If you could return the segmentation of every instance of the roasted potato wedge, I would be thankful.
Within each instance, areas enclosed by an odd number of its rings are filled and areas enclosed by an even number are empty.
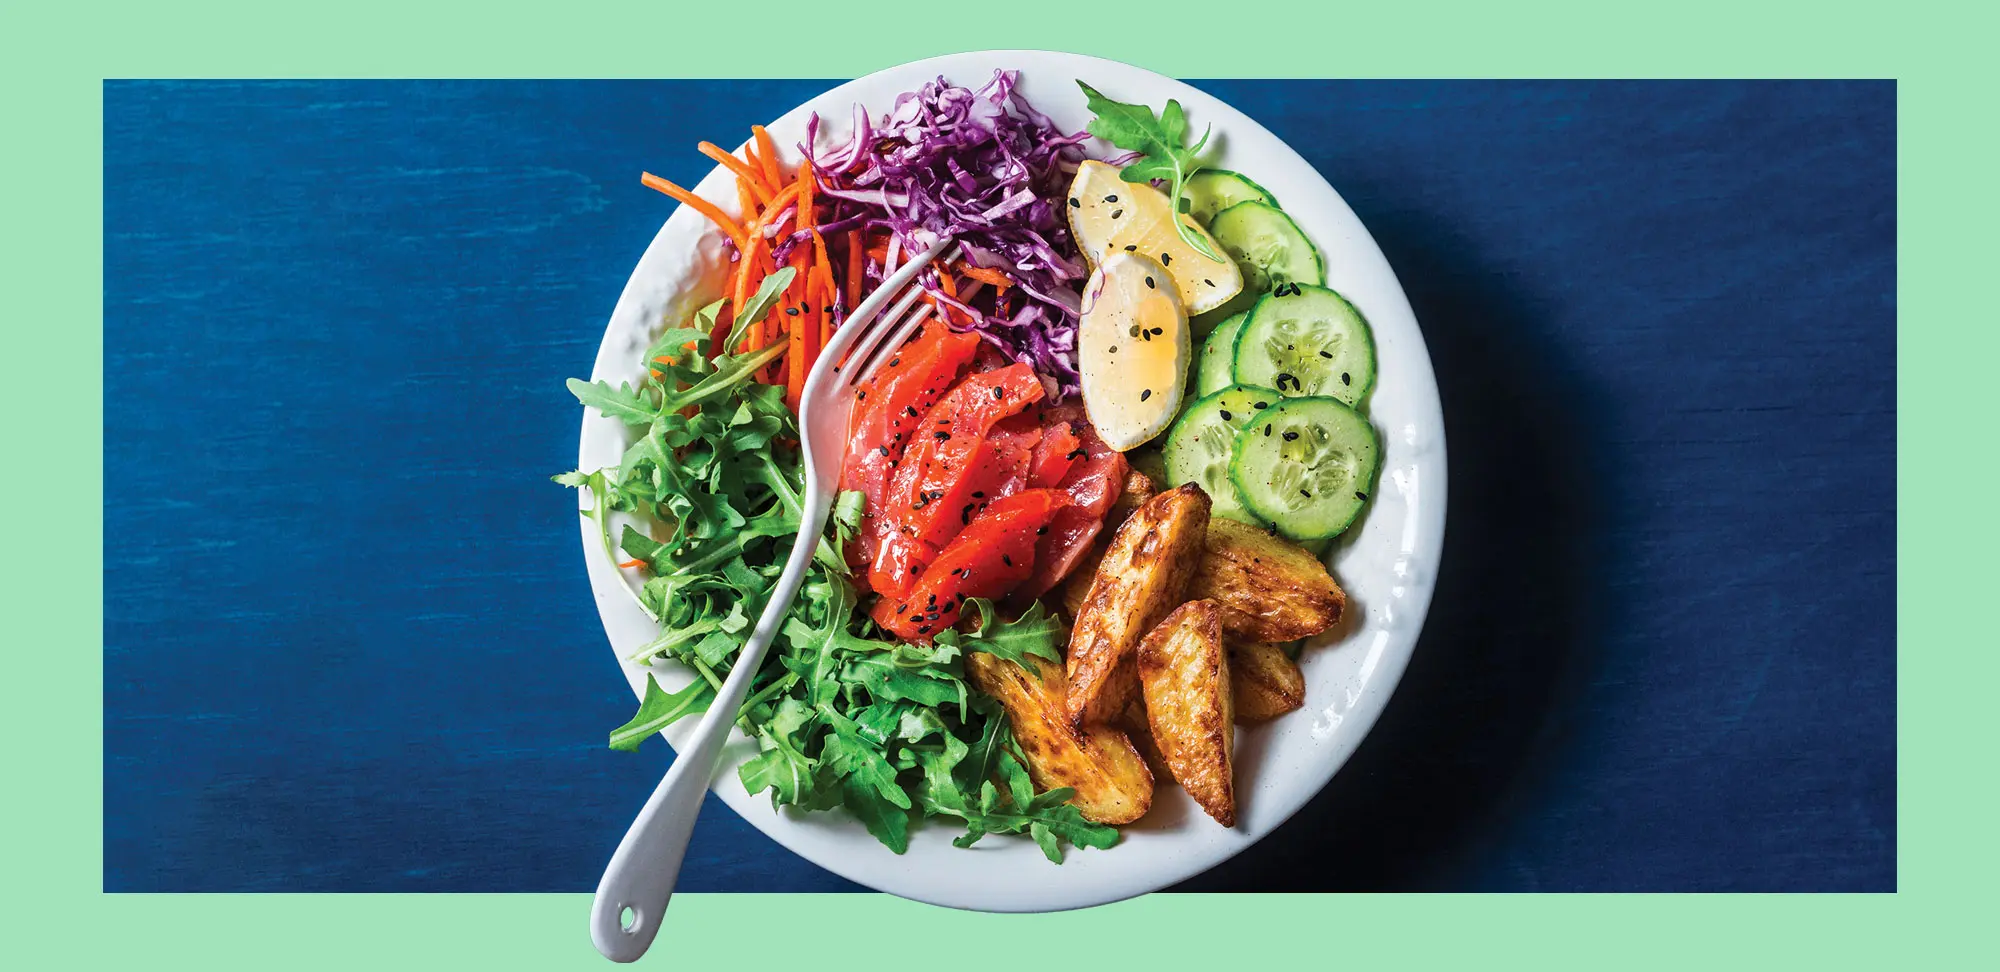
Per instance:
[[[1101,539],[1080,558],[1070,574],[1059,587],[1057,592],[1066,615],[1073,621],[1079,616],[1099,567],[1109,546],[1109,539]]]
[[[1157,488],[1153,480],[1144,473],[1136,469],[1131,469],[1118,497],[1107,511],[1105,526],[1107,532],[1113,532],[1133,513],[1156,495]]]
[[[1148,633],[1137,651],[1136,663],[1152,738],[1173,777],[1214,820],[1226,827],[1234,827],[1233,742],[1235,732],[1229,654],[1224,644],[1218,606],[1210,600],[1194,600],[1182,605]]]
[[[1057,592],[1066,613],[1072,620],[1076,617],[1088,593],[1090,585],[1109,545],[1109,539],[1129,516],[1156,494],[1153,480],[1135,469],[1130,472],[1118,498],[1108,510],[1100,539],[1076,564]]]
[[[1173,782],[1173,777],[1153,737],[1142,699],[1135,699],[1127,707],[1117,724],[1130,740],[1138,753],[1151,771],[1156,785]]]
[[[998,700],[1007,713],[1012,731],[1025,757],[1031,778],[1039,789],[1075,788],[1071,801],[1087,819],[1104,824],[1125,824],[1141,818],[1151,807],[1154,782],[1152,772],[1123,732],[1103,725],[1074,730],[1064,705],[1066,675],[1059,664],[1037,660],[1040,679],[1012,662],[980,651],[965,656],[966,673],[973,686]]]
[[[1235,720],[1240,723],[1259,723],[1298,710],[1304,705],[1305,685],[1303,674],[1297,664],[1280,645],[1227,640],[1231,678],[1231,692]]]
[[[1114,534],[1074,620],[1067,655],[1068,694],[1067,709],[1073,725],[1113,723],[1140,692],[1130,659],[1140,640],[1183,599],[1207,533],[1211,502],[1205,491],[1193,483],[1155,495],[1126,519]]]
[[[1207,526],[1203,554],[1188,588],[1187,598],[1215,600],[1221,612],[1223,629],[1229,638],[1246,642],[1289,642],[1317,635],[1338,624],[1345,606],[1345,595],[1318,558],[1288,541],[1228,518],[1213,518]]]

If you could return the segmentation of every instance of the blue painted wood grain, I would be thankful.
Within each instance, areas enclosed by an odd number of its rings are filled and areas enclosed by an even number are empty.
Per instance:
[[[603,740],[633,706],[604,646],[580,564],[572,500],[545,478],[574,462],[577,411],[560,382],[587,372],[605,317],[668,205],[636,182],[642,166],[681,181],[701,175],[696,139],[730,140],[826,86],[821,82],[107,83],[105,93],[105,888],[112,891],[587,891],[666,755],[612,753]],[[1433,615],[1403,687],[1348,769],[1281,832],[1188,889],[1887,890],[1895,888],[1894,85],[1879,83],[1202,82],[1292,143],[1340,189],[1379,240],[1407,287],[1438,366],[1453,456],[1449,538]],[[855,887],[787,853],[712,801],[684,872],[689,890],[801,891]]]

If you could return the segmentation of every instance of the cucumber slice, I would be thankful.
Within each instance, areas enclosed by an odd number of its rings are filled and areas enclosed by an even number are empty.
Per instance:
[[[1222,210],[1243,201],[1258,201],[1275,207],[1277,203],[1270,193],[1252,180],[1232,171],[1217,169],[1202,169],[1187,179],[1184,185],[1184,195],[1190,204],[1190,216],[1205,226]]]
[[[1208,395],[1221,390],[1233,383],[1233,367],[1236,337],[1247,316],[1247,312],[1234,315],[1222,321],[1206,338],[1198,353],[1196,363],[1196,395]]]
[[[1263,412],[1283,400],[1273,389],[1231,385],[1191,403],[1168,432],[1163,452],[1167,474],[1165,489],[1191,482],[1198,484],[1210,495],[1213,514],[1261,526],[1266,525],[1246,510],[1230,475],[1232,454],[1240,430]]]
[[[1376,367],[1372,334],[1361,314],[1339,294],[1322,286],[1284,284],[1258,301],[1240,329],[1234,351],[1232,375],[1237,383],[1272,387],[1291,397],[1328,396],[1351,406],[1360,402],[1374,384]]]
[[[1217,213],[1209,223],[1209,233],[1235,262],[1244,276],[1244,292],[1262,294],[1280,283],[1321,284],[1325,278],[1321,255],[1292,219],[1274,205],[1254,200],[1237,203]]]
[[[1287,398],[1262,411],[1238,435],[1229,472],[1239,499],[1251,513],[1272,523],[1283,536],[1300,541],[1330,538],[1346,530],[1363,507],[1374,486],[1380,458],[1380,441],[1374,428],[1365,417],[1346,404],[1328,397]]]

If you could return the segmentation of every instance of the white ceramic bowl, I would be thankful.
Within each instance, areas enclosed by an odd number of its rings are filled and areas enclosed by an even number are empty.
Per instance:
[[[1006,912],[1053,911],[1101,904],[1156,890],[1202,872],[1269,834],[1329,783],[1376,721],[1413,652],[1437,576],[1445,516],[1446,453],[1439,397],[1422,335],[1398,281],[1370,235],[1342,199],[1303,158],[1252,119],[1187,84],[1121,63],[1076,55],[1034,51],[987,51],[944,56],[898,66],[834,88],[768,125],[792,163],[810,113],[820,114],[822,144],[844,141],[856,102],[879,118],[897,96],[939,76],[977,88],[999,67],[1020,71],[1020,91],[1067,132],[1083,130],[1090,117],[1075,79],[1083,79],[1113,99],[1161,107],[1169,97],[1181,101],[1194,133],[1212,123],[1221,149],[1212,164],[1242,171],[1271,191],[1325,255],[1329,285],[1350,299],[1371,322],[1379,355],[1378,380],[1366,408],[1382,435],[1384,471],[1371,507],[1329,558],[1350,600],[1347,622],[1308,647],[1301,660],[1308,686],[1306,708],[1238,735],[1238,825],[1231,830],[1215,825],[1177,786],[1161,785],[1152,812],[1109,851],[1070,849],[1062,866],[1051,865],[1028,839],[989,837],[970,850],[950,846],[957,830],[938,820],[914,828],[907,854],[892,854],[845,814],[775,811],[766,795],[746,795],[734,770],[755,748],[740,732],[727,749],[714,790],[732,809],[787,848],[850,880],[900,896],[957,908]],[[637,381],[640,354],[662,327],[719,296],[723,238],[698,214],[682,206],[666,221],[633,273],[613,313],[591,373],[594,379]],[[634,693],[642,693],[647,669],[621,659],[657,634],[653,623],[618,586],[628,582],[606,561],[592,524],[582,523],[583,553],[604,627]],[[623,424],[585,411],[578,468],[615,466],[630,439]],[[731,177],[718,167],[694,191],[734,212]],[[670,691],[687,683],[691,673],[664,665],[654,672]],[[666,733],[675,746],[695,720],[686,720]],[[1089,154],[1102,157],[1116,151],[1093,141]]]

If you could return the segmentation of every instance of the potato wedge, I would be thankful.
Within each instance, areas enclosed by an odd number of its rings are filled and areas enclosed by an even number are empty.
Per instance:
[[[1208,529],[1211,500],[1198,485],[1188,484],[1154,496],[1125,520],[1114,534],[1075,618],[1067,654],[1069,685],[1067,709],[1073,725],[1112,723],[1140,692],[1130,658],[1145,634],[1182,601]]]
[[[1056,592],[1067,614],[1072,620],[1076,617],[1088,593],[1090,585],[1109,545],[1109,539],[1132,513],[1156,494],[1153,481],[1143,473],[1135,469],[1130,471],[1119,497],[1108,510],[1100,539],[1076,564]]]
[[[1130,740],[1138,753],[1151,771],[1156,785],[1173,783],[1172,774],[1153,737],[1142,699],[1135,699],[1127,708],[1116,724]]]
[[[1133,513],[1157,494],[1156,484],[1145,473],[1131,468],[1118,498],[1107,511],[1105,525],[1107,534],[1113,532]]]
[[[1231,639],[1227,641],[1231,679],[1231,693],[1235,719],[1239,724],[1263,722],[1302,708],[1305,700],[1305,680],[1296,662],[1286,654],[1282,646],[1268,643],[1242,642]]]
[[[1232,639],[1248,642],[1289,642],[1317,635],[1337,625],[1345,608],[1345,595],[1318,558],[1288,541],[1231,519],[1215,518],[1208,523],[1201,562],[1190,583],[1187,598],[1214,600],[1220,609],[1225,634]]]
[[[1041,680],[1012,662],[980,651],[965,656],[967,678],[975,688],[997,699],[1007,712],[1011,729],[1025,757],[1031,778],[1039,789],[1075,788],[1071,801],[1087,819],[1104,824],[1125,824],[1139,819],[1150,809],[1154,785],[1152,772],[1123,732],[1111,727],[1095,726],[1073,730],[1064,705],[1066,675],[1059,664],[1037,660]]]
[[[1235,732],[1229,654],[1223,642],[1219,608],[1213,601],[1197,600],[1181,605],[1147,635],[1139,647],[1136,659],[1147,717],[1155,743],[1174,778],[1212,818],[1225,827],[1234,827],[1233,742]]]
[[[1081,557],[1069,576],[1062,582],[1057,591],[1066,615],[1073,621],[1079,616],[1099,567],[1109,546],[1109,539],[1102,539]]]

